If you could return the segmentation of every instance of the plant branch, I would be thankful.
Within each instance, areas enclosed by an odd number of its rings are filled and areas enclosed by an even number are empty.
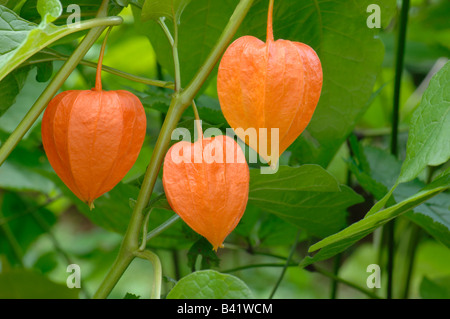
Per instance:
[[[175,214],[170,218],[159,226],[154,229],[148,233],[146,238],[147,242],[151,240],[153,238],[157,236],[168,228],[170,227],[177,222],[180,218],[179,216]]]
[[[159,257],[154,253],[148,250],[143,250],[145,251],[137,251],[135,252],[135,256],[140,258],[145,259],[151,262],[153,269],[153,281],[152,288],[151,299],[160,299],[161,292],[162,270],[161,263]]]

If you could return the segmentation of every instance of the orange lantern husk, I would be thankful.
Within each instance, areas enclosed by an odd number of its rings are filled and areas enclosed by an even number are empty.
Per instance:
[[[73,90],[62,92],[52,99],[44,112],[41,129],[43,146],[50,163],[56,173],[72,192],[92,209],[96,198],[109,191],[121,181],[134,164],[142,147],[146,132],[146,117],[144,109],[139,99],[133,94],[125,90],[111,91],[102,90],[100,74],[106,38],[100,56],[97,70],[96,85],[92,90]]]
[[[219,67],[217,83],[218,95],[222,111],[227,121],[241,139],[260,154],[268,163],[274,165],[278,162],[278,158],[296,139],[306,128],[312,117],[320,96],[323,80],[321,62],[315,51],[309,46],[303,43],[284,40],[274,41],[272,23],[273,1],[270,1],[267,28],[267,38],[266,43],[253,36],[246,36],[239,38],[228,47],[221,60]],[[256,129],[257,140],[249,140],[248,135],[243,134],[250,129]],[[278,140],[273,145],[272,138],[272,129],[278,129]],[[264,129],[267,133],[261,134],[260,129]],[[272,151],[277,148],[277,152]]]
[[[222,246],[224,240],[236,226],[243,215],[247,205],[249,188],[249,169],[240,146],[231,138],[227,136],[220,136],[209,138],[201,137],[194,143],[183,141],[175,144],[170,148],[165,157],[163,169],[163,185],[168,202],[174,211],[195,231],[206,238],[212,245],[215,251]]]

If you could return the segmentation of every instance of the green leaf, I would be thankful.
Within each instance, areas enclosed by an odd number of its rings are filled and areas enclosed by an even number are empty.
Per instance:
[[[56,20],[62,13],[63,8],[59,0],[38,0],[37,5],[37,10],[45,24],[51,23],[52,22]]]
[[[30,57],[44,48],[65,36],[78,32],[86,28],[86,26],[78,28],[74,28],[67,25],[61,26],[57,26],[44,20],[38,25],[33,24],[23,19],[6,7],[0,6],[0,82],[11,72]]]
[[[348,187],[344,185],[340,185],[336,179],[320,166],[316,165],[304,165],[296,168],[281,166],[276,174],[260,174],[259,169],[251,169],[250,174],[250,180],[249,203],[274,214],[315,236],[324,237],[338,231],[346,226],[346,209],[351,206],[362,201],[361,197]]]
[[[369,216],[368,215],[363,219],[349,226],[343,230],[320,241],[309,248],[309,252],[321,250],[312,257],[308,256],[299,264],[303,267],[318,261],[328,259],[345,250],[372,232],[379,227],[385,224],[389,221],[414,208],[440,193],[450,188],[450,174],[436,180],[432,183],[428,185],[419,192],[403,201]]]
[[[185,8],[191,0],[146,0],[143,6],[142,13],[142,21],[155,20],[159,19],[161,17],[165,17],[177,22],[179,25],[181,15]]]
[[[0,274],[0,298],[3,299],[78,299],[79,289],[69,289],[66,285],[54,283],[44,276],[38,273],[28,270],[12,270]]]
[[[232,275],[224,274],[211,270],[205,270],[192,273],[191,274],[180,279],[167,296],[167,299],[249,299],[254,298],[252,292],[242,280]]]
[[[433,166],[439,165],[449,160],[450,156],[450,145],[449,141],[450,131],[450,61],[443,68],[433,76],[428,87],[424,93],[421,103],[412,115],[408,140],[406,157],[402,167],[401,173],[398,182],[400,183],[409,181],[418,176],[427,165]]]
[[[429,279],[428,277],[424,276],[421,283],[419,288],[420,294],[423,299],[450,299],[450,276],[445,277],[441,278],[437,278]]]

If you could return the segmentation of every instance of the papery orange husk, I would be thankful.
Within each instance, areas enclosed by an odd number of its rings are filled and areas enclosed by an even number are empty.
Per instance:
[[[106,91],[94,89],[90,90],[73,90],[60,93],[49,103],[43,117],[41,130],[43,145],[50,163],[56,173],[70,190],[80,199],[88,204],[92,210],[94,200],[111,189],[121,181],[134,164],[142,147],[146,132],[146,117],[143,106],[137,97],[128,91]]]
[[[168,202],[174,211],[195,231],[206,238],[212,244],[214,251],[221,247],[224,240],[236,226],[243,215],[247,205],[249,188],[249,169],[243,153],[239,145],[231,138],[227,136],[219,136],[210,138],[201,138],[194,143],[184,141],[176,143],[170,148],[165,157],[163,169],[163,185]]]
[[[320,96],[323,78],[320,59],[314,50],[309,46],[303,43],[284,40],[273,41],[272,20],[273,2],[269,9],[267,32],[267,41],[264,42],[253,36],[244,36],[236,40],[228,47],[221,60],[219,67],[217,83],[218,95],[222,111],[227,121],[241,139],[260,154],[268,163],[273,164],[278,163],[278,158],[296,139],[305,129],[311,120]],[[252,128],[256,129],[257,141],[248,139],[243,132]],[[272,144],[272,129],[279,129],[277,145]],[[272,154],[271,150],[278,145],[278,152]],[[267,134],[260,134],[260,129],[267,129]],[[261,143],[267,147],[267,152],[260,148]],[[236,131],[237,127],[244,130]]]

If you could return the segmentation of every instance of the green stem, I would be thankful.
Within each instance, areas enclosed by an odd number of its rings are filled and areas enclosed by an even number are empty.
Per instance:
[[[131,74],[117,69],[102,65],[102,71],[104,71],[131,81],[144,84],[163,88],[174,89],[174,83],[170,82],[163,81],[151,79],[144,77]],[[58,61],[66,61],[70,57],[59,53],[55,53],[57,54],[53,54],[53,57],[34,59],[29,60],[21,65],[22,66],[32,65],[45,62]],[[81,60],[79,64],[82,65],[94,68],[98,68],[96,63],[84,60]]]
[[[170,31],[165,23],[163,18],[159,18],[157,21],[159,25],[160,25],[166,36],[172,48],[172,52],[174,65],[175,81],[174,79],[175,85],[175,91],[178,92],[181,90],[181,75],[179,59],[178,52],[178,26],[175,18],[173,23],[174,27],[174,32],[175,36],[173,37]]]
[[[340,254],[336,255],[334,259],[333,266],[333,276],[334,274],[337,278],[339,272],[342,254],[341,252]],[[332,280],[331,286],[331,290],[330,299],[336,299],[337,295],[338,281],[336,280]]]
[[[168,40],[171,47],[175,46],[174,45],[174,40],[170,31],[164,21],[164,18],[159,18],[157,21],[159,25],[160,25],[166,36]]]
[[[25,57],[26,58],[31,57],[29,56],[37,53],[42,49],[50,45],[60,39],[74,33],[85,30],[90,29],[101,26],[107,26],[120,25],[123,21],[121,17],[102,17],[88,20],[80,22],[79,27],[75,28],[71,28],[69,27],[61,29],[54,33],[53,33],[51,37],[47,37],[39,46],[33,46]],[[19,59],[12,59],[7,63],[7,68],[3,70],[0,76],[0,81],[10,72],[18,67],[24,61]]]
[[[162,272],[162,268],[160,260],[158,256],[154,253],[148,250],[143,250],[145,251],[139,251],[135,252],[136,257],[142,258],[147,260],[151,262],[153,269],[153,281],[152,288],[151,299],[160,299],[161,292]]]
[[[393,99],[392,131],[391,140],[391,154],[398,156],[398,138],[399,116],[400,97],[401,87],[402,74],[404,66],[404,57],[407,27],[410,0],[403,0],[402,5],[399,23],[399,28],[397,42],[396,60],[395,69],[395,77]]]
[[[16,128],[9,137],[2,145],[0,149],[0,164],[1,166],[12,151],[31,127],[60,88],[71,73],[76,67],[83,57],[92,46],[108,25],[116,25],[118,21],[116,17],[102,19],[104,25],[96,27],[90,30],[86,36],[77,48],[55,76]]]
[[[180,218],[177,214],[174,215],[162,224],[151,231],[148,234],[146,238],[146,240],[147,242],[151,240],[153,238],[157,236],[178,221]]]
[[[300,233],[300,231],[298,231],[293,245],[292,246],[288,257],[286,260],[285,267],[284,267],[269,297],[269,299],[272,299],[279,286],[280,285],[282,280],[284,277],[286,271],[292,259],[294,253],[297,246]]]
[[[404,299],[408,299],[409,295],[411,280],[414,268],[415,259],[418,245],[420,241],[421,235],[421,228],[415,224],[411,224],[411,232],[409,240],[405,258],[406,262],[406,269],[405,274],[404,287],[402,297]]]
[[[192,101],[211,72],[225,50],[251,6],[254,0],[241,0],[234,12],[217,43],[199,72],[184,91],[180,93],[176,92],[173,97],[156,143],[153,152],[150,162],[147,168],[135,206],[117,258],[110,271],[104,280],[101,286],[103,292],[95,294],[95,297],[106,297],[109,292],[102,287],[113,287],[118,279],[115,275],[117,272],[114,268],[121,265],[117,259],[119,259],[135,252],[139,247],[139,236],[143,220],[145,216],[143,213],[149,202],[163,161],[171,140],[171,135],[186,108],[191,105]]]
[[[178,39],[179,37],[178,26],[175,18],[174,20],[174,40],[172,49],[173,53],[174,68],[175,74],[175,81],[174,79],[175,85],[175,91],[178,92],[181,90],[181,72],[179,59],[178,50]]]
[[[392,133],[391,138],[391,154],[397,157],[398,155],[398,138],[399,116],[401,85],[402,75],[404,64],[404,57],[406,37],[409,7],[410,1],[408,0],[403,0],[402,5],[399,23],[399,27],[397,43],[394,89],[393,100]],[[387,269],[388,282],[387,283],[387,298],[390,299],[393,297],[393,289],[395,249],[395,240],[394,236],[395,226],[395,220],[393,220],[385,226],[387,235],[388,256]]]

